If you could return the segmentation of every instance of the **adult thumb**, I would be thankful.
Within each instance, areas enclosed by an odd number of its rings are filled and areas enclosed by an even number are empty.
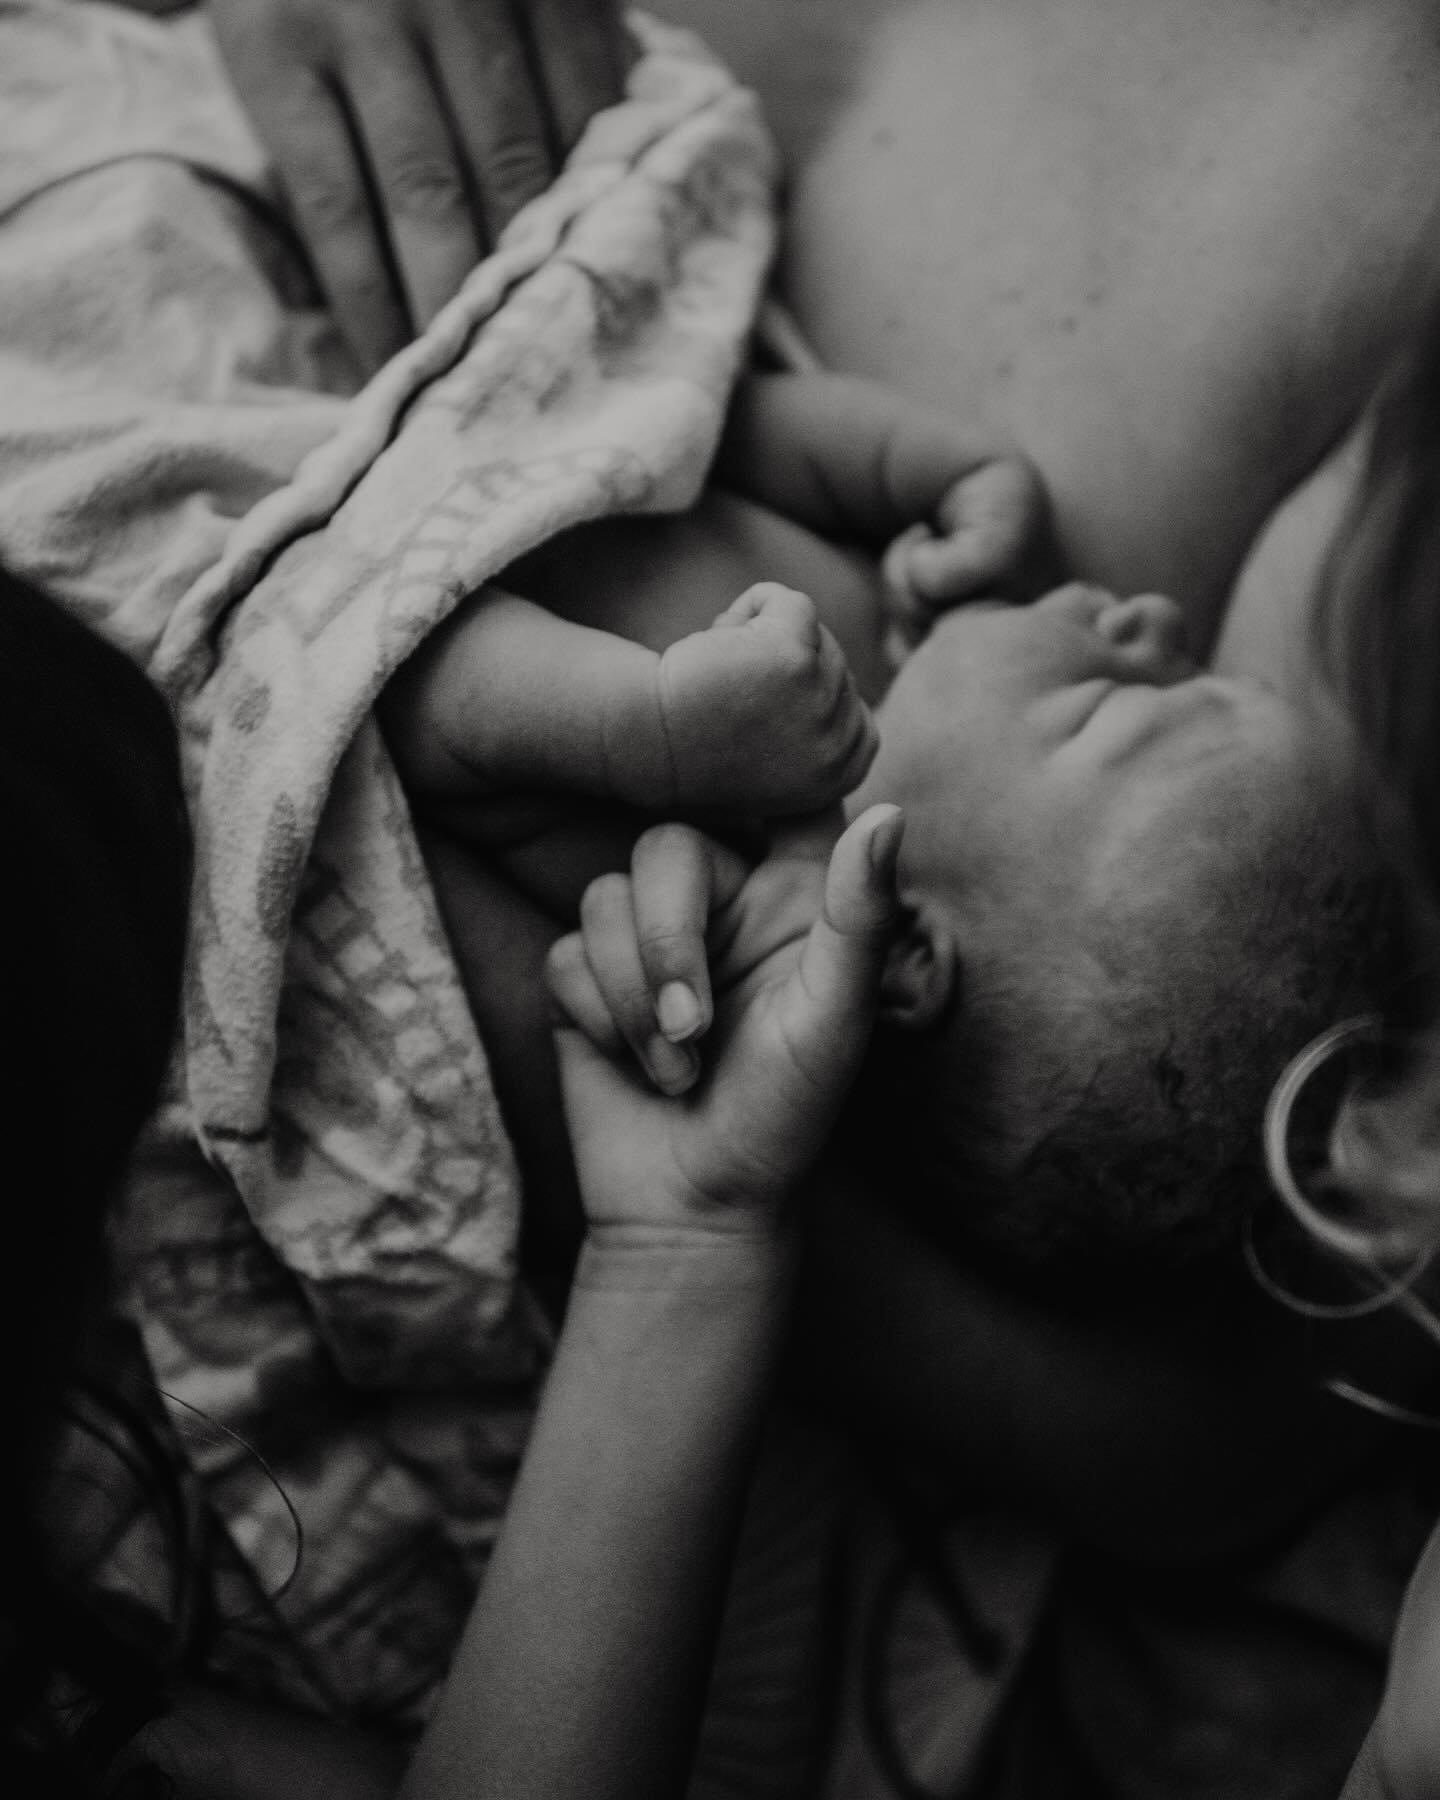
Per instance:
[[[813,925],[801,953],[800,981],[817,1022],[832,1029],[857,1028],[868,1031],[889,946],[902,915],[895,882],[905,817],[898,807],[884,802],[867,809],[843,832],[832,852],[826,876],[822,914]]]

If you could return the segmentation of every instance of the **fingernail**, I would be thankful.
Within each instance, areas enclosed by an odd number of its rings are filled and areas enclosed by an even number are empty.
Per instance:
[[[673,1044],[660,1034],[656,1034],[647,1041],[644,1056],[645,1063],[656,1085],[667,1094],[679,1094],[692,1085],[698,1073],[699,1063],[697,1053],[687,1046]]]
[[[869,847],[869,857],[872,870],[879,879],[887,884],[893,881],[904,830],[904,814],[896,807],[879,821],[872,830]]]
[[[702,1010],[697,995],[687,983],[673,979],[659,989],[655,1004],[656,1017],[664,1036],[673,1043],[680,1043],[698,1030],[702,1020]]]

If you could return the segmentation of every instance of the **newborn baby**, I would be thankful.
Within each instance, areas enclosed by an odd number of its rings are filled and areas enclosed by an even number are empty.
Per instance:
[[[900,885],[912,918],[889,975],[891,1030],[875,1043],[868,1086],[896,1196],[935,1237],[990,1246],[1013,1264],[1073,1281],[1179,1262],[1222,1242],[1265,1189],[1259,1134],[1267,1095],[1285,1064],[1319,1029],[1372,1006],[1395,972],[1394,903],[1345,736],[1257,682],[1205,673],[1186,656],[1180,609],[1159,595],[1126,599],[1072,584],[1025,608],[980,603],[946,614],[899,673],[879,712],[881,748],[852,805],[897,800],[908,816]]]
[[[404,776],[431,815],[499,857],[524,891],[564,917],[598,869],[621,867],[643,816],[712,809],[764,817],[820,808],[857,786],[854,805],[897,800],[909,817],[900,875],[910,915],[886,977],[886,1034],[868,1086],[884,1181],[944,1241],[980,1241],[1026,1267],[1082,1274],[1187,1258],[1222,1241],[1257,1189],[1259,1122],[1273,1077],[1312,1032],[1368,1002],[1383,944],[1383,889],[1343,765],[1314,742],[1302,715],[1263,687],[1207,676],[1185,657],[1178,609],[1154,595],[1128,601],[1073,585],[1027,607],[989,602],[942,610],[972,592],[1030,592],[1049,566],[1043,503],[1027,466],[881,389],[828,377],[784,376],[749,384],[735,409],[713,487],[696,513],[671,521],[623,521],[573,534],[508,577],[565,618],[507,594],[476,596],[403,670],[386,703],[388,733]],[[659,985],[636,1049],[656,1083],[678,1093],[696,1079],[708,1012],[703,960]],[[879,755],[868,714],[827,620],[866,679],[879,686],[882,639],[917,642],[881,706]],[[888,590],[836,538],[875,548],[897,535]],[[596,827],[597,799],[626,805],[623,842]],[[702,633],[688,628],[757,577],[810,588],[750,587]],[[604,619],[646,648],[581,622]]]

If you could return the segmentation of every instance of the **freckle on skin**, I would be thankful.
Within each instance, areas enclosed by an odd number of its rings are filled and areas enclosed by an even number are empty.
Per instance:
[[[1077,328],[1077,318],[1072,314],[1066,314],[1059,319],[1058,328],[1064,334],[1073,334]]]
[[[896,135],[892,127],[886,126],[881,126],[873,133],[871,141],[874,148],[882,150],[892,148],[896,140]]]

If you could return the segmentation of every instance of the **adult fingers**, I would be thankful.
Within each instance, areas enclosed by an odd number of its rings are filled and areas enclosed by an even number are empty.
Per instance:
[[[359,152],[342,104],[319,71],[310,66],[275,74],[272,81],[245,90],[259,133],[274,154],[281,180],[318,278],[341,329],[367,373],[378,367],[407,340],[405,313],[389,276],[385,248],[372,210]]]
[[[886,955],[900,912],[895,879],[905,819],[897,806],[882,804],[870,808],[846,829],[833,849],[826,876],[823,907],[802,948],[791,1019],[792,1039],[801,1034],[823,1061],[849,1068],[857,1062],[870,1025]]]
[[[528,15],[535,59],[549,107],[557,147],[563,155],[570,152],[593,113],[620,100],[630,53],[618,0],[529,0]]]
[[[462,150],[471,190],[491,245],[520,208],[546,188],[555,171],[555,159],[548,122],[513,6],[506,0],[429,0],[426,12],[434,68],[443,87],[450,119]]]
[[[756,1141],[778,1163],[798,1175],[827,1135],[869,1040],[886,953],[899,912],[894,879],[902,826],[898,808],[884,805],[869,809],[840,835],[828,859],[817,864],[801,844],[794,851],[807,876],[824,882],[823,898],[811,889],[807,927],[796,966],[771,994],[772,1004],[756,1017],[758,1035],[739,1038],[728,1048],[737,1052],[716,1075],[732,1098],[734,1116],[771,1125]]]
[[[742,886],[747,868],[741,859],[688,825],[668,823],[648,829],[637,842],[632,855],[631,886],[637,945],[655,1019],[664,1037],[672,1043],[686,1043],[704,1034],[713,1019],[713,1000],[709,976],[706,935],[713,907],[724,903]]]
[[[467,181],[429,68],[416,43],[388,31],[374,31],[347,52],[343,70],[347,93],[382,209],[389,245],[412,325],[422,330],[456,291],[479,256],[480,242],[472,216]]]
[[[666,1094],[679,1094],[692,1086],[699,1073],[699,1058],[688,1044],[671,1042],[660,1029],[640,951],[631,879],[611,873],[591,883],[581,900],[581,927],[587,961],[614,1025],[656,1085]]]

